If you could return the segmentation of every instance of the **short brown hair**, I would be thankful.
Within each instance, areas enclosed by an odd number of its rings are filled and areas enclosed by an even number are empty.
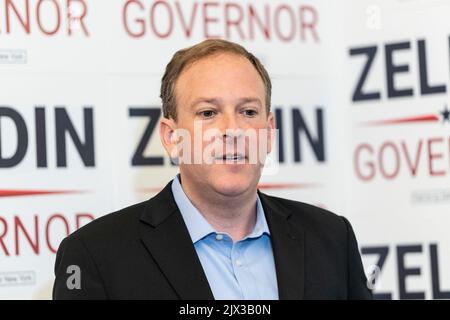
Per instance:
[[[194,62],[217,53],[232,53],[247,58],[255,68],[264,82],[266,94],[266,105],[267,115],[270,111],[271,91],[271,81],[267,71],[259,60],[251,53],[246,50],[243,46],[229,41],[218,39],[208,39],[193,46],[180,50],[176,52],[167,66],[161,83],[160,96],[162,103],[163,117],[177,119],[177,114],[175,96],[175,83],[184,68]]]

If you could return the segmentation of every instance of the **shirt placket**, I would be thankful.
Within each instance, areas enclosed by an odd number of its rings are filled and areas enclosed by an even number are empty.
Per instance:
[[[237,242],[232,246],[231,253],[231,260],[235,277],[244,299],[250,299],[252,300],[260,298],[256,281],[255,282],[254,278],[251,273],[250,267],[247,263],[245,256],[245,250],[246,242]]]

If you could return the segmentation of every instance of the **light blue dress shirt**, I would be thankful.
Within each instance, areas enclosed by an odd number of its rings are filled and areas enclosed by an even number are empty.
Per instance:
[[[188,230],[215,299],[220,300],[226,299],[235,300],[257,300],[261,299],[268,300],[278,299],[278,289],[270,233],[259,196],[257,199],[257,215],[255,227],[249,235],[240,241],[233,243],[232,238],[226,233],[217,232],[191,202],[184,192],[181,185],[179,175],[177,175],[171,186],[175,201],[180,211]]]

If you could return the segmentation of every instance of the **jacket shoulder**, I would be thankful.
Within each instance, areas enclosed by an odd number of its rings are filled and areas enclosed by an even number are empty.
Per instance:
[[[148,199],[146,201],[129,206],[97,218],[74,232],[67,237],[68,240],[76,238],[89,243],[93,241],[102,243],[117,240],[123,240],[128,238],[132,235],[136,235],[137,233],[138,223],[140,218],[148,203]]]

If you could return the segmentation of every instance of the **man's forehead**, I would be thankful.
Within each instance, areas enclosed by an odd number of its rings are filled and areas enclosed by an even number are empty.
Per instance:
[[[226,68],[224,72],[228,72],[238,74],[238,73],[242,74],[245,72],[246,74],[259,77],[263,83],[263,81],[254,65],[245,57],[234,53],[217,53],[203,57],[185,66],[179,75],[176,81],[176,86],[180,79],[187,78],[191,81],[199,79],[198,75],[201,74],[205,76],[220,76],[224,70],[220,68]],[[236,64],[236,68],[230,68],[229,63]]]
[[[191,62],[183,68],[183,72],[187,71],[190,68],[203,64],[216,63],[219,61],[224,61],[247,62],[251,64],[251,62],[245,57],[236,53],[224,51],[219,51],[221,52],[215,52],[210,54],[203,57],[201,57]]]
[[[243,89],[249,89],[253,88],[258,91],[261,89],[265,90],[264,82],[257,70],[251,63],[249,60],[244,57],[232,54],[232,59],[236,58],[240,60],[228,60],[226,57],[226,61],[239,64],[234,67],[227,65],[221,65],[220,62],[225,60],[208,60],[208,57],[201,59],[185,67],[175,82],[175,90],[182,84],[188,87],[182,89],[196,89],[201,91],[214,90],[221,85],[233,84],[238,80],[248,81]],[[205,81],[214,81],[215,86],[205,85]],[[201,84],[202,88],[194,88],[195,83]],[[228,75],[231,78],[226,81]],[[206,83],[211,85],[214,83]],[[220,57],[215,58],[222,59]]]

